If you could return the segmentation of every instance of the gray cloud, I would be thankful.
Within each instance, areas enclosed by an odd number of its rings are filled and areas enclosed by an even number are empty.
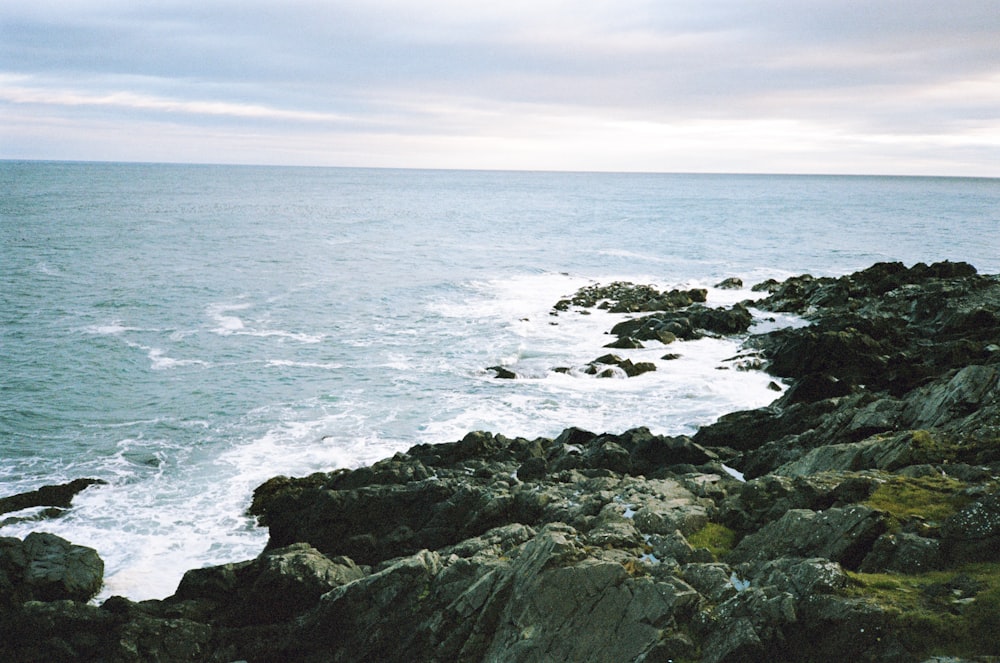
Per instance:
[[[628,2],[511,1],[495,8],[451,0],[427,4],[401,0],[262,2],[194,2],[180,0],[140,3],[104,0],[70,3],[39,0],[0,11],[0,111],[28,124],[24,109],[59,120],[169,122],[211,132],[227,126],[233,135],[265,130],[307,142],[310,134],[330,152],[358,154],[365,135],[391,160],[392,137],[421,136],[420,150],[441,136],[464,136],[468,144],[502,145],[534,134],[538,151],[557,150],[554,135],[580,141],[580,132],[608,131],[624,141],[644,127],[662,137],[703,122],[742,123],[757,132],[796,121],[804,130],[824,131],[831,150],[843,136],[891,157],[888,136],[926,137],[927,150],[941,149],[942,135],[952,136],[957,161],[975,169],[998,149],[992,134],[1000,128],[1000,15],[992,1],[932,2],[917,0],[780,2],[772,0],[689,3],[635,0]],[[650,160],[647,153],[635,167],[684,169],[683,162]],[[601,168],[597,145],[609,150],[608,140],[591,134],[595,144],[589,167]],[[625,133],[607,128],[632,123]]]

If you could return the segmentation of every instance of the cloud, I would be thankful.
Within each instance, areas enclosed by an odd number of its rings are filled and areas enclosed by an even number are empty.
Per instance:
[[[256,104],[198,100],[180,100],[133,93],[126,91],[106,93],[90,93],[71,90],[11,85],[5,85],[0,77],[0,100],[16,104],[26,104],[63,107],[94,106],[114,107],[134,110],[199,115],[211,115],[244,118],[306,122],[343,122],[347,117],[337,114],[281,109]]]
[[[766,169],[781,168],[823,169],[802,144],[840,169],[857,149],[859,168],[886,167],[897,173],[932,170],[999,173],[989,162],[1000,117],[997,88],[1000,81],[1000,14],[992,1],[967,0],[955,6],[919,0],[716,1],[705,3],[520,0],[487,4],[443,0],[427,4],[408,0],[245,2],[172,0],[142,3],[113,0],[33,0],[0,11],[0,59],[9,71],[0,81],[0,112],[8,116],[29,105],[37,118],[126,121],[147,127],[158,122],[177,126],[203,141],[242,141],[259,147],[258,161],[299,159],[348,165],[375,160],[413,165],[510,164],[514,167],[569,167],[628,169]],[[279,150],[277,136],[302,147]],[[727,135],[728,157],[713,139]],[[8,144],[10,129],[0,129],[0,145]],[[274,140],[252,140],[255,131]]]

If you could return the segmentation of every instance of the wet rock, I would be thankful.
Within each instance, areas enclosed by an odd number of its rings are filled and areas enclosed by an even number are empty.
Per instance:
[[[558,311],[566,311],[572,306],[588,308],[596,307],[604,308],[616,313],[667,310],[685,307],[697,302],[704,302],[708,293],[706,289],[676,290],[661,293],[657,288],[647,285],[638,285],[627,282],[615,282],[607,285],[594,285],[582,287],[572,298],[561,300],[553,307]]]
[[[6,497],[0,498],[0,514],[6,513],[28,508],[45,506],[65,509],[70,507],[73,498],[80,492],[93,485],[105,485],[106,481],[90,478],[80,478],[64,484],[51,485],[43,486],[37,490]]]
[[[736,304],[728,309],[720,308],[710,308],[695,304],[688,307],[681,311],[659,313],[618,323],[611,329],[611,333],[622,339],[631,339],[639,341],[659,341],[668,344],[676,339],[693,340],[703,337],[705,333],[721,335],[731,335],[747,332],[752,322],[752,315],[742,304]]]
[[[620,375],[626,377],[635,377],[644,373],[657,370],[655,364],[648,362],[633,363],[630,359],[625,359],[613,354],[608,354],[591,361],[585,372],[600,377],[616,377]]]
[[[33,600],[49,601],[68,600],[86,602],[98,593],[103,583],[104,563],[93,548],[75,545],[51,533],[32,532],[22,541],[15,538],[0,538],[0,589],[2,602],[17,603]]]
[[[729,277],[720,282],[715,284],[714,288],[725,289],[739,289],[743,288],[743,283],[742,279],[735,277]]]
[[[609,343],[604,346],[605,348],[620,349],[640,349],[644,347],[641,342],[629,337],[622,337],[616,341]]]

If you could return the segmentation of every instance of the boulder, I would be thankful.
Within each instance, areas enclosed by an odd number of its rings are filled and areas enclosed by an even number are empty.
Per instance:
[[[777,520],[764,526],[760,530],[745,537],[733,550],[728,559],[732,563],[765,561],[785,557],[820,557],[837,562],[848,569],[857,569],[872,549],[875,542],[888,528],[887,516],[864,506],[854,505],[841,508],[831,508],[821,512],[804,509],[793,509]]]
[[[871,573],[893,572],[898,573],[920,573],[940,569],[945,561],[942,552],[941,540],[906,532],[883,534],[874,544],[872,550],[865,558],[859,568],[860,572]]]
[[[50,601],[67,600],[86,602],[98,593],[103,583],[104,563],[93,548],[75,545],[51,533],[32,532],[22,541],[15,538],[0,538],[0,587],[4,602],[15,603],[33,600]]]
[[[967,506],[945,520],[942,524],[940,535],[944,554],[952,564],[958,564],[972,562],[991,562],[1000,561],[1000,492],[990,492]]]
[[[714,285],[714,287],[720,289],[739,289],[743,288],[743,280],[737,277],[729,277]]]
[[[336,587],[363,578],[365,573],[349,558],[329,558],[303,542],[286,547],[267,551],[253,561],[187,571],[172,599],[180,601],[187,600],[211,599],[221,606],[213,615],[213,621],[234,625],[271,624],[286,621],[313,608],[320,596]]]

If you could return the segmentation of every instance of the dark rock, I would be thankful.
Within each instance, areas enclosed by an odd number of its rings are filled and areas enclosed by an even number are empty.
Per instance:
[[[104,485],[108,482],[98,479],[82,478],[63,484],[43,486],[37,490],[6,497],[0,498],[0,514],[11,512],[27,508],[45,506],[56,507],[63,509],[70,507],[74,496],[91,485]]]
[[[490,366],[487,369],[495,372],[496,373],[495,377],[499,379],[517,379],[517,374],[502,366]]]
[[[267,551],[253,561],[187,571],[171,600],[179,601],[209,599],[225,607],[214,612],[212,621],[233,625],[271,624],[286,621],[315,607],[319,597],[334,588],[364,577],[364,573],[348,557],[328,558],[307,544],[299,543],[283,548]]]
[[[944,553],[953,564],[973,562],[1000,561],[1000,492],[991,492],[961,510],[944,521],[941,528],[942,545]]]
[[[597,306],[617,313],[666,310],[681,308],[697,302],[704,302],[708,291],[704,289],[694,289],[686,291],[674,290],[667,292],[661,292],[652,286],[634,284],[626,282],[615,282],[605,286],[597,285],[583,287],[569,300],[561,300],[553,307],[558,311],[566,311],[571,306],[590,308]]]
[[[75,545],[58,536],[48,533],[32,532],[22,541],[15,538],[0,538],[0,602],[16,603],[33,600],[49,601],[68,600],[85,602],[97,594],[103,583],[104,564],[94,549]]]
[[[640,342],[628,337],[623,337],[615,341],[605,345],[604,348],[621,349],[640,349],[644,347]]]
[[[913,574],[936,570],[942,567],[944,561],[941,549],[941,540],[928,538],[905,532],[883,534],[875,543],[871,552],[864,559],[858,570],[867,573],[892,572]]]
[[[625,359],[613,354],[608,354],[600,357],[592,361],[589,365],[588,373],[597,375],[600,377],[614,377],[618,374],[610,369],[606,368],[602,370],[602,367],[615,367],[621,370],[626,377],[635,377],[644,373],[656,370],[655,364],[648,362],[642,362],[634,363],[629,359]]]
[[[792,385],[786,390],[780,401],[781,405],[789,405],[799,402],[811,402],[848,395],[851,391],[851,386],[831,375],[810,373],[794,381]]]
[[[713,287],[721,289],[740,289],[743,287],[743,283],[742,279],[735,277],[729,277],[718,283]]]
[[[921,431],[909,431],[892,435],[880,435],[855,443],[834,444],[815,448],[796,460],[778,467],[773,471],[777,474],[792,476],[803,476],[830,471],[856,471],[870,469],[893,471],[928,460],[928,451],[922,443],[925,433]]]
[[[841,508],[832,508],[819,512],[803,509],[790,510],[782,517],[746,537],[734,548],[729,557],[730,562],[749,562],[786,557],[820,557],[834,561],[850,569],[857,569],[865,557],[870,553],[875,542],[888,528],[886,516],[867,507],[857,505]]]
[[[518,468],[517,473],[518,480],[527,481],[542,479],[546,476],[548,469],[546,459],[536,457],[525,460]]]
[[[610,333],[620,338],[641,341],[659,341],[667,344],[678,338],[686,340],[694,340],[702,337],[705,332],[722,335],[730,335],[747,332],[752,322],[752,315],[743,305],[737,304],[728,309],[707,307],[695,304],[687,307],[682,311],[658,313],[644,317],[624,321],[613,326]]]

